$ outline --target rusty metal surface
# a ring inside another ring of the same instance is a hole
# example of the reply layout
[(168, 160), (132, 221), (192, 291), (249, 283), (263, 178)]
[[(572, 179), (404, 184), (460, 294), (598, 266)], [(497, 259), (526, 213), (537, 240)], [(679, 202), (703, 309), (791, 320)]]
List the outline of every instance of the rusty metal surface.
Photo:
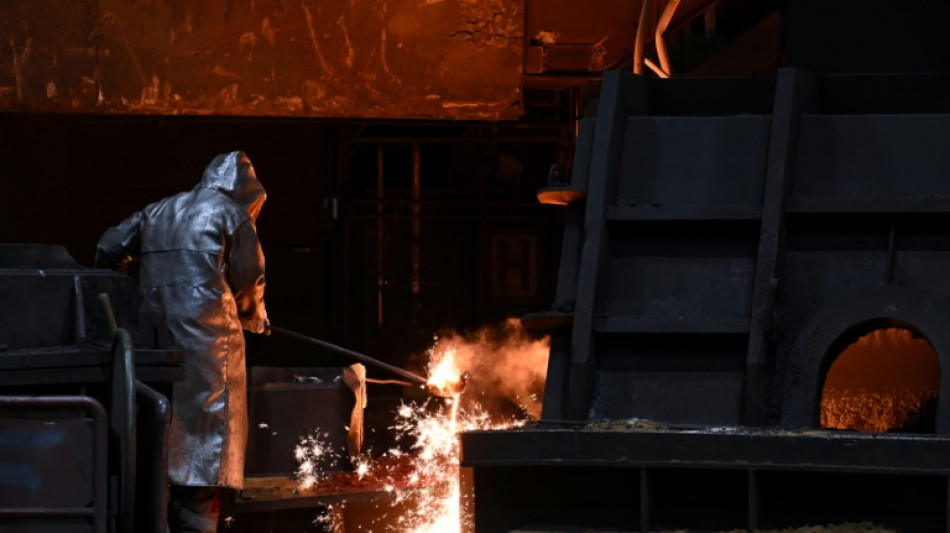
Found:
[[(598, 73), (603, 70), (615, 67), (631, 57), (639, 23), (639, 19), (643, 4), (642, 0), (601, 0), (595, 4), (568, 0), (528, 0), (525, 30), (528, 40), (525, 65), (526, 74)], [(669, 28), (674, 28), (707, 8), (716, 4), (719, 0), (682, 0), (669, 23)], [(669, 1), (663, 0), (654, 3), (652, 10), (648, 15), (651, 25), (645, 36), (647, 44), (654, 41), (654, 30), (657, 19)]]
[(512, 119), (519, 117), (524, 25), (524, 0), (451, 1), (447, 0), (258, 0), (253, 2), (164, 0), (12, 0), (0, 3), (0, 111), (387, 118)]
[(637, 17), (640, 11), (641, 1), (607, 0), (593, 4), (568, 0), (528, 0), (525, 32), (529, 40), (526, 56), (526, 74), (538, 74), (548, 72), (597, 72), (615, 63), (625, 55), (629, 56), (636, 30)]

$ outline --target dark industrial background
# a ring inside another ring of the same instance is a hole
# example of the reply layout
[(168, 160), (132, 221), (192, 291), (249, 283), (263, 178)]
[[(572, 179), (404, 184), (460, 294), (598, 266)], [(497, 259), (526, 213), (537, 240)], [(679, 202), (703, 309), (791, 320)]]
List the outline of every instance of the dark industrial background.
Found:
[[(564, 221), (563, 209), (537, 203), (536, 192), (547, 185), (552, 164), (569, 175), (578, 119), (593, 109), (603, 70), (631, 68), (641, 2), (502, 1), (421, 5), (411, 2), (184, 2), (175, 0), (21, 1), (0, 4), (0, 180), (8, 190), (0, 219), (0, 242), (63, 244), (82, 265), (91, 265), (97, 238), (109, 227), (148, 203), (193, 186), (214, 154), (237, 149), (247, 152), (270, 196), (258, 225), (268, 265), (267, 301), (272, 321), (404, 365), (442, 328), (468, 330), (547, 307), (553, 301)], [(950, 64), (950, 48), (939, 27), (950, 10), (944, 2), (889, 3), (752, 0), (683, 0), (665, 34), (675, 77), (773, 75), (782, 65), (822, 72), (890, 72), (945, 71)], [(252, 344), (251, 360), (263, 353), (292, 364), (301, 347), (269, 339)], [(654, 46), (645, 55), (657, 60)]]
[[(550, 309), (557, 297), (570, 210), (538, 202), (538, 191), (571, 174), (583, 117), (609, 117), (611, 108), (597, 106), (605, 71), (635, 71), (638, 33), (650, 64), (661, 63), (652, 31), (671, 1), (495, 0), (477, 1), (259, 0), (254, 2), (162, 0), (6, 0), (0, 4), (0, 176), (8, 192), (0, 214), (0, 243), (50, 243), (64, 246), (81, 265), (92, 266), (97, 239), (106, 229), (151, 202), (194, 186), (213, 155), (237, 149), (248, 153), (270, 197), (257, 224), (267, 260), (267, 305), (273, 323), (367, 353), (389, 363), (420, 372), (421, 353), (441, 329), (470, 330), (511, 317), (533, 315), (537, 324), (571, 315), (575, 309)], [(950, 60), (950, 42), (944, 34), (950, 3), (941, 1), (681, 0), (664, 34), (673, 79), (717, 78), (711, 83), (657, 83), (654, 66), (614, 83), (637, 97), (612, 95), (629, 115), (704, 117), (776, 114), (776, 119), (749, 119), (748, 143), (734, 153), (740, 175), (758, 187), (769, 130), (793, 132), (806, 100), (813, 115), (947, 113), (943, 97)], [(614, 442), (591, 430), (589, 449), (573, 436), (544, 432), (473, 437), (469, 460), (498, 501), (484, 513), (501, 528), (549, 514), (567, 516), (579, 505), (596, 519), (629, 522), (630, 500), (639, 500), (643, 530), (666, 519), (701, 516), (684, 510), (681, 487), (716, 497), (700, 503), (723, 511), (727, 525), (758, 512), (757, 489), (782, 524), (784, 495), (828, 486), (807, 504), (819, 508), (835, 493), (833, 474), (770, 471), (643, 469), (635, 474), (616, 469), (505, 470), (513, 457), (528, 465), (545, 465), (539, 450), (563, 443), (579, 462), (610, 459), (616, 449), (643, 449), (640, 439), (659, 439), (642, 461), (706, 461), (714, 444), (682, 445), (681, 435), (624, 433)], [(658, 379), (648, 402), (622, 373), (600, 404), (582, 381), (596, 369), (552, 366), (560, 379), (547, 399), (547, 423), (583, 422), (592, 413), (614, 418), (670, 411), (674, 422), (702, 423), (776, 422), (778, 406), (767, 404), (765, 385), (728, 405), (696, 400), (717, 395), (724, 381), (680, 393)], [(860, 494), (841, 508), (860, 514), (870, 492), (913, 498), (929, 513), (920, 523), (945, 523), (947, 485), (942, 477), (921, 475), (904, 490), (890, 477), (891, 457), (871, 484), (841, 475)], [(760, 229), (755, 216), (739, 224), (643, 224), (647, 234), (613, 235), (660, 248), (668, 241), (716, 247), (738, 227), (751, 243)], [(353, 362), (281, 338), (250, 336), (250, 365), (333, 366)], [(942, 453), (916, 454), (913, 439), (855, 440), (870, 457), (900, 456), (907, 471), (928, 473), (943, 468)], [(666, 288), (722, 296), (724, 306), (747, 295), (724, 283), (704, 292), (697, 282), (670, 274)], [(846, 249), (859, 221), (829, 217), (794, 230), (809, 238), (837, 225)], [(733, 445), (739, 459), (773, 463), (769, 447), (741, 434)], [(783, 424), (806, 422), (815, 403), (806, 393), (784, 403)], [(523, 490), (512, 478), (551, 494), (536, 506), (499, 512)], [(669, 344), (637, 345), (659, 352), (714, 350), (701, 336)], [(820, 150), (802, 160), (819, 170), (799, 181), (819, 187), (825, 160)], [(827, 295), (797, 289), (789, 275), (779, 297), (819, 300)], [(746, 333), (728, 330), (724, 352), (746, 354)], [(626, 365), (626, 341), (603, 345)], [(742, 369), (730, 361), (728, 386), (739, 389)], [(939, 175), (933, 157), (919, 164), (927, 180)], [(609, 295), (608, 302), (635, 303), (634, 290)], [(819, 440), (805, 451), (823, 457), (833, 442)], [(673, 370), (698, 374), (716, 357)], [(833, 465), (862, 470), (862, 454)], [(651, 518), (651, 494), (670, 500)], [(589, 492), (590, 481), (625, 491)], [(650, 161), (649, 147), (632, 142), (639, 158)], [(681, 194), (700, 205), (708, 199), (691, 189)], [(804, 377), (817, 383), (822, 369), (813, 364)], [(784, 458), (802, 454), (802, 446), (774, 452)], [(646, 331), (669, 323), (656, 321), (634, 325)], [(551, 354), (566, 353), (563, 332)], [(775, 96), (790, 87), (799, 91), (786, 100)], [(590, 306), (577, 315), (600, 321)], [(728, 318), (708, 326), (736, 328)], [(927, 144), (912, 143), (917, 152), (931, 154)], [(828, 503), (827, 516), (838, 517), (838, 508)], [(703, 184), (695, 173), (683, 183)], [(594, 516), (597, 503), (611, 511)], [(629, 288), (624, 278), (610, 287)]]
[[(268, 265), (267, 302), (272, 321), (400, 364), (424, 348), (440, 328), (471, 329), (545, 307), (553, 297), (563, 224), (563, 210), (539, 204), (535, 197), (555, 163), (569, 173), (577, 120), (591, 103), (604, 68), (629, 68), (640, 11), (638, 2), (503, 1), (420, 4), (412, 2), (180, 2), (175, 0), (78, 1), (65, 2), (9, 1), (0, 6), (0, 178), (10, 192), (0, 219), (0, 242), (63, 244), (80, 264), (91, 266), (97, 239), (105, 229), (152, 201), (194, 186), (207, 162), (217, 153), (241, 149), (249, 155), (270, 196), (258, 225)], [(778, 2), (690, 0), (681, 4), (666, 36), (677, 75), (769, 74), (780, 64)], [(268, 338), (269, 349), (252, 345), (251, 360), (260, 352), (292, 359), (299, 347)]]

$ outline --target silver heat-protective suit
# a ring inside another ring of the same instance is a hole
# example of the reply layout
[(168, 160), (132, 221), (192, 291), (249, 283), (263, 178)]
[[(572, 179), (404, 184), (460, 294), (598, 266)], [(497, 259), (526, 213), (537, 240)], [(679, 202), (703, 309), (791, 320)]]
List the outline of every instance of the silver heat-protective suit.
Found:
[(95, 260), (98, 267), (115, 268), (135, 257), (141, 258), (139, 281), (144, 294), (142, 312), (164, 313), (175, 342), (185, 350), (185, 380), (173, 383), (172, 420), (169, 436), (169, 482), (180, 485), (202, 485), (243, 488), (247, 431), (245, 346), (242, 328), (257, 333), (263, 332), (267, 323), (264, 301), (264, 258), (254, 224), (266, 194), (248, 157), (241, 151), (217, 155), (204, 172), (201, 182), (193, 189), (153, 203), (107, 231), (99, 241)]

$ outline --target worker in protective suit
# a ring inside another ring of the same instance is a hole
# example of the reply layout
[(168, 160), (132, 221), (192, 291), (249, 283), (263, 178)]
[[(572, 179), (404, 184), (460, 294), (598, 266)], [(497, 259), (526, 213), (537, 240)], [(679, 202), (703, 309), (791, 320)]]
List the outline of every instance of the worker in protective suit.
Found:
[(171, 428), (169, 434), (170, 527), (172, 531), (216, 531), (219, 497), (233, 496), (233, 491), (222, 495), (220, 489), (242, 489), (247, 432), (245, 345), (242, 328), (255, 333), (270, 333), (264, 302), (264, 258), (254, 225), (266, 195), (248, 157), (240, 151), (217, 155), (204, 172), (201, 182), (193, 189), (153, 203), (107, 231), (97, 244), (96, 263), (98, 267), (117, 268), (134, 258), (140, 258), (139, 281), (144, 294), (143, 312), (163, 313), (176, 344), (185, 351), (185, 380), (173, 383)]

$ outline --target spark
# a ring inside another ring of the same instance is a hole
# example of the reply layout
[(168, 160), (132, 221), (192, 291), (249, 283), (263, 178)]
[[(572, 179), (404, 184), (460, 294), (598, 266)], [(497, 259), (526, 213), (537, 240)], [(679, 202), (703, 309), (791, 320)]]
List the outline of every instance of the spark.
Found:
[[(392, 506), (404, 504), (390, 529), (412, 533), (452, 533), (460, 531), (472, 514), (461, 507), (459, 434), (466, 431), (504, 429), (523, 426), (538, 416), (541, 398), (528, 388), (528, 384), (543, 391), (549, 341), (528, 339), (522, 330), (509, 321), (504, 327), (507, 340), (493, 337), (481, 332), (473, 339), (452, 335), (434, 338), (433, 345), (428, 351), (428, 387), (441, 393), (438, 398), (419, 402), (402, 402), (395, 408), (392, 429), (400, 446), (388, 449), (378, 462), (366, 457), (350, 458), (356, 478), (365, 482), (376, 482), (381, 489), (393, 495)], [(294, 453), (299, 463), (298, 476), (302, 489), (310, 488), (326, 477), (317, 466), (317, 458), (333, 452), (325, 445), (325, 435), (303, 438)], [(504, 402), (521, 406), (514, 415), (498, 408)], [(391, 465), (409, 465), (408, 471)], [(522, 398), (529, 398), (532, 405), (526, 406)], [(468, 376), (473, 376), (471, 386), (466, 386)], [(513, 382), (494, 385), (506, 379)]]
[(362, 479), (370, 470), (371, 466), (371, 462), (363, 458), (359, 458), (355, 469), (358, 479)]

